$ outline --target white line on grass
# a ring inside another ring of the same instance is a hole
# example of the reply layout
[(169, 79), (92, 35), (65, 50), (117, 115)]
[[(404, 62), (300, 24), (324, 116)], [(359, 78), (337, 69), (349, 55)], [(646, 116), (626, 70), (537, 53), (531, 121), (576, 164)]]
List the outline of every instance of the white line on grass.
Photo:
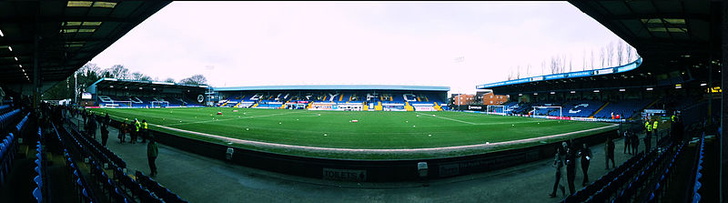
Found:
[(424, 148), (404, 149), (362, 149), (340, 148), (315, 147), (311, 146), (304, 146), (273, 143), (245, 140), (204, 133), (185, 130), (164, 126), (153, 124), (149, 124), (158, 127), (174, 131), (198, 135), (212, 138), (216, 138), (229, 143), (245, 144), (250, 145), (264, 147), (274, 147), (290, 149), (306, 150), (322, 152), (346, 152), (369, 153), (398, 153), (403, 154), (417, 152), (415, 153), (432, 152), (455, 151), (474, 149), (484, 149), (515, 144), (540, 141), (558, 137), (565, 136), (592, 131), (596, 131), (609, 128), (615, 128), (619, 126), (616, 124), (578, 131), (553, 135), (518, 140), (514, 140), (494, 143), (443, 147)]
[[(434, 116), (437, 118), (448, 120), (454, 121), (467, 124), (473, 125), (477, 125), (477, 123), (470, 122), (458, 120), (457, 119), (449, 118), (441, 116), (438, 117)], [(420, 115), (433, 116), (433, 114), (418, 113), (416, 113)]]
[(442, 116), (432, 116), (434, 115), (432, 114), (418, 113), (416, 114), (423, 115), (424, 115), (428, 117), (431, 117), (447, 120), (463, 123), (471, 125), (493, 125), (512, 124), (531, 123), (536, 123), (545, 122), (543, 123), (550, 122), (555, 122), (555, 120), (549, 120), (531, 121), (511, 122), (498, 122), (478, 123), (470, 122), (446, 117)]
[(225, 119), (211, 120), (202, 121), (192, 122), (181, 123), (175, 124), (170, 124), (166, 126), (175, 126), (191, 124), (207, 123), (212, 122), (223, 121), (239, 119), (247, 119), (256, 118), (269, 117), (282, 115), (286, 115), (299, 113), (303, 113), (305, 111), (300, 111), (302, 112), (294, 112), (275, 114), (270, 114), (255, 116), (249, 116), (237, 118), (234, 117)]

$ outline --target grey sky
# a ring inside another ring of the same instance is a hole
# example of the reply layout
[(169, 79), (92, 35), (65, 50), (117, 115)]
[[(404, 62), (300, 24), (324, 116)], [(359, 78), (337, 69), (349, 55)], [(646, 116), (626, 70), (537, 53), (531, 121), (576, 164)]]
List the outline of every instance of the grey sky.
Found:
[(556, 55), (565, 55), (573, 60), (574, 70), (580, 70), (584, 53), (596, 52), (611, 42), (622, 41), (614, 34), (567, 2), (302, 2), (195, 2), (175, 1), (146, 20), (91, 61), (104, 68), (121, 63), (132, 72), (140, 72), (162, 80), (171, 77), (178, 81), (195, 74), (204, 74), (213, 86), (300, 85), (347, 85), (368, 84), (391, 85), (426, 85), (451, 86), (451, 93), (475, 93), (475, 85), (505, 80), (517, 66), (521, 66), (521, 77), (526, 74), (526, 66), (531, 65), (530, 75), (541, 75), (541, 63)]

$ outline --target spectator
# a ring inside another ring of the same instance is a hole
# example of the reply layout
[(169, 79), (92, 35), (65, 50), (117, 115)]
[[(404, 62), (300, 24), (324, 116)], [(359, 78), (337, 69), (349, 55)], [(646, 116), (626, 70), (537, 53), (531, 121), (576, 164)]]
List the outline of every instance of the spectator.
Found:
[(149, 142), (147, 145), (147, 152), (148, 162), (150, 169), (150, 176), (152, 177), (156, 176), (157, 172), (157, 167), (155, 162), (158, 155), (158, 148), (154, 138), (153, 137), (149, 137)]
[(606, 169), (609, 170), (609, 161), (613, 162), (612, 163), (612, 167), (616, 167), (614, 160), (614, 152), (615, 148), (613, 140), (612, 141), (611, 137), (607, 137), (607, 141), (605, 145), (605, 151), (606, 157), (605, 161), (606, 165)]
[(593, 157), (592, 153), (590, 149), (585, 142), (583, 144), (582, 148), (578, 155), (581, 157), (580, 163), (581, 161), (581, 166), (584, 178), (583, 181), (582, 186), (586, 186), (589, 183), (588, 170), (590, 163), (591, 158)]
[(576, 168), (576, 154), (577, 154), (572, 142), (572, 145), (567, 147), (566, 150), (566, 155), (565, 159), (567, 174), (567, 181), (570, 193), (572, 195), (576, 192), (574, 183), (575, 179), (576, 171), (575, 166)]
[(109, 135), (109, 130), (108, 132), (107, 126), (106, 124), (102, 124), (101, 127), (101, 134), (102, 144), (105, 148), (107, 143)]
[(92, 114), (88, 116), (88, 117), (86, 125), (87, 129), (86, 128), (87, 134), (88, 136), (94, 139), (96, 138), (97, 123), (96, 123), (95, 119), (93, 119)]
[(125, 141), (126, 134), (128, 130), (128, 123), (127, 125), (126, 121), (122, 121), (121, 123), (120, 121), (120, 125), (118, 129), (118, 138), (120, 141), (120, 143), (124, 143)]
[(148, 128), (148, 124), (146, 120), (144, 119), (143, 118), (141, 125), (140, 133), (142, 134), (140, 136), (142, 139), (141, 143), (145, 143), (147, 138), (149, 135)]
[(639, 151), (639, 143), (640, 141), (638, 135), (636, 133), (632, 133), (631, 136), (631, 141), (630, 141), (632, 145), (633, 155), (636, 155)]
[(554, 160), (552, 165), (556, 170), (555, 177), (555, 181), (552, 192), (548, 196), (552, 198), (557, 196), (556, 195), (557, 189), (561, 189), (562, 193), (562, 196), (565, 196), (565, 188), (564, 186), (560, 184), (564, 162), (565, 154), (564, 147), (566, 146), (566, 142), (562, 142), (562, 147), (558, 147), (556, 148), (556, 152), (554, 156)]
[(103, 119), (104, 124), (109, 125), (110, 123), (110, 115), (107, 113), (109, 112), (107, 112), (104, 118), (104, 121)]
[(138, 120), (138, 119), (135, 118), (132, 125), (133, 130), (131, 134), (131, 138), (130, 142), (131, 144), (135, 144), (137, 142), (137, 138), (140, 132), (141, 124)]
[(631, 142), (630, 132), (629, 130), (625, 130), (623, 134), (624, 146), (623, 153), (626, 154), (631, 154)]

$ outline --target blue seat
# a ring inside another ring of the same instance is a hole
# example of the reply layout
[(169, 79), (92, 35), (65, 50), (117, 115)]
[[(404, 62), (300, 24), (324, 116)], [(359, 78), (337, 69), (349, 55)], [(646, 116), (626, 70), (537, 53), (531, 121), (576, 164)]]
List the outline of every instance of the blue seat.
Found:
[(36, 187), (33, 191), (32, 193), (34, 197), (39, 203), (43, 201), (42, 198), (42, 193), (39, 187)]
[(36, 175), (38, 176), (35, 176), (34, 180), (36, 184), (38, 187), (42, 187), (43, 183), (42, 178), (40, 175)]

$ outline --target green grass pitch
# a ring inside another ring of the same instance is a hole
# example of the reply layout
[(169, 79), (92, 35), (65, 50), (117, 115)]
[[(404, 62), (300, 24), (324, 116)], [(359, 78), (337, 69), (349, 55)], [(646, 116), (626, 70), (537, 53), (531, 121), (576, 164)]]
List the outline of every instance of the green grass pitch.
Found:
[[(563, 121), (457, 112), (412, 112), (326, 111), (298, 110), (211, 108), (167, 108), (145, 109), (93, 109), (101, 113), (108, 112), (115, 120), (134, 119), (145, 119), (151, 124), (245, 140), (294, 145), (333, 148), (378, 149), (406, 149), (440, 147), (493, 143), (566, 133), (604, 126), (609, 124), (593, 122)], [(188, 133), (175, 132), (174, 134), (185, 136), (192, 135)], [(151, 125), (152, 129), (168, 131)], [(224, 115), (216, 115), (220, 111)]]

